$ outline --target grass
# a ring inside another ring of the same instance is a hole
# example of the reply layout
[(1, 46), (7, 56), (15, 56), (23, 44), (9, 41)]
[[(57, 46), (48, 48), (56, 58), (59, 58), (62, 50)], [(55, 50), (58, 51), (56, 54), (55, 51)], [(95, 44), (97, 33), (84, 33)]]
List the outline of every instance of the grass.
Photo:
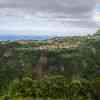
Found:
[(46, 98), (42, 98), (44, 99), (40, 98), (33, 98), (29, 97), (23, 98), (24, 97), (19, 97), (12, 100), (65, 100), (63, 99), (58, 99)]
[(66, 100), (64, 99), (60, 99), (48, 98), (38, 98), (26, 97), (17, 97), (9, 99), (4, 99), (4, 97), (0, 97), (0, 100)]

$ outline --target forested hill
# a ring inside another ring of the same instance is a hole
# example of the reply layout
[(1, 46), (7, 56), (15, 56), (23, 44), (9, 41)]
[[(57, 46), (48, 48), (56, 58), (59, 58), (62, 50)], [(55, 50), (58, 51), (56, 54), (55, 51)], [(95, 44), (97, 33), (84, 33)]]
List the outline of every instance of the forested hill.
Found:
[[(54, 38), (47, 41), (31, 41), (33, 40), (27, 41), (22, 41), (24, 40), (16, 41), (1, 41), (0, 44), (0, 57), (1, 69), (6, 67), (9, 68), (10, 71), (13, 70), (16, 72), (13, 74), (17, 74), (20, 73), (21, 75), (21, 71), (25, 73), (33, 73), (35, 68), (38, 69), (41, 67), (37, 66), (39, 61), (41, 57), (47, 60), (46, 63), (46, 71), (54, 71), (52, 72), (58, 71), (62, 72), (63, 70), (63, 74), (69, 74), (74, 75), (71, 73), (78, 73), (82, 71), (82, 72), (86, 69), (87, 71), (87, 68), (91, 70), (93, 69), (89, 68), (90, 67), (94, 68), (97, 68), (97, 66), (99, 66), (100, 62), (99, 64), (100, 45), (99, 30), (95, 35), (91, 36), (77, 37)], [(44, 61), (45, 64), (45, 61), (43, 60), (41, 61)], [(15, 75), (11, 76), (14, 77), (14, 76)], [(42, 63), (43, 65), (43, 62), (41, 62)], [(91, 66), (95, 66), (93, 67)], [(92, 76), (91, 78), (93, 78)], [(89, 78), (89, 75), (88, 76)]]
[(94, 80), (98, 77), (100, 77), (100, 37), (99, 33), (100, 33), (98, 30), (97, 34), (93, 35), (94, 36), (75, 37), (69, 37), (58, 39), (59, 38), (54, 39), (50, 39), (47, 41), (21, 41), (23, 40), (17, 41), (1, 41), (0, 44), (0, 90), (1, 95), (2, 95), (8, 91), (6, 91), (9, 87), (9, 85), (14, 81), (12, 80), (20, 79), (20, 80), (24, 78), (25, 77), (30, 77), (34, 80), (35, 79), (41, 79), (48, 76), (49, 74), (56, 75), (62, 75), (68, 79), (70, 80), (75, 79), (79, 79)]

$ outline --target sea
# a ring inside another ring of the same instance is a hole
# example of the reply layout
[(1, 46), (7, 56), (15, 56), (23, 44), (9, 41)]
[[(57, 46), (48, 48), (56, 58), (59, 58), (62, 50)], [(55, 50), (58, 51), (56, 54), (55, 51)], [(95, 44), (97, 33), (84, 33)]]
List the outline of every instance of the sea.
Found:
[(40, 36), (42, 35), (0, 35), (0, 41), (6, 41), (10, 40), (10, 41), (23, 40), (47, 40), (48, 38), (48, 36), (44, 35)]

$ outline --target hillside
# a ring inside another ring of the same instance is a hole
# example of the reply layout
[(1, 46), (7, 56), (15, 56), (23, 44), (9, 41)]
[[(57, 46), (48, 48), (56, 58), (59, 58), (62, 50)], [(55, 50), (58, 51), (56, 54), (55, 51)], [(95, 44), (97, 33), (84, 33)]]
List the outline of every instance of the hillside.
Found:
[[(89, 81), (90, 87), (90, 83), (98, 78), (100, 78), (100, 41), (99, 34), (96, 34), (92, 36), (80, 37), (73, 37), (55, 38), (44, 41), (21, 41), (23, 40), (17, 41), (1, 41), (0, 44), (0, 92), (1, 90), (0, 95), (8, 94), (9, 90), (9, 86), (13, 86), (12, 83), (16, 80), (20, 80), (19, 82), (23, 84), (24, 80), (23, 81), (24, 78), (29, 82), (36, 80), (40, 83), (39, 79), (40, 80), (44, 82), (43, 84), (45, 85), (45, 82), (48, 82), (48, 79), (51, 83), (53, 79), (55, 82), (57, 78), (61, 83), (60, 79), (62, 80), (63, 77), (67, 78), (63, 80), (65, 80), (73, 82), (74, 80), (78, 80), (79, 82), (83, 82), (82, 80), (86, 80), (85, 82)], [(32, 94), (28, 94), (27, 86), (24, 88), (27, 90), (23, 91), (24, 87), (23, 86), (19, 87), (22, 89), (21, 91), (17, 90), (16, 91), (22, 96), (26, 95), (24, 93), (29, 96)], [(36, 96), (33, 91), (35, 89), (29, 91), (33, 92), (32, 96), (34, 97)], [(99, 91), (95, 96), (99, 98)], [(51, 97), (54, 97), (54, 95), (52, 94), (47, 94)], [(49, 78), (49, 76), (54, 76), (54, 79), (53, 77)], [(44, 97), (42, 93), (40, 97)], [(55, 95), (55, 96), (59, 96), (57, 95), (59, 94)], [(95, 100), (99, 100), (99, 99), (95, 99)], [(53, 87), (52, 87), (52, 88), (56, 89)], [(53, 90), (52, 93), (54, 93)]]

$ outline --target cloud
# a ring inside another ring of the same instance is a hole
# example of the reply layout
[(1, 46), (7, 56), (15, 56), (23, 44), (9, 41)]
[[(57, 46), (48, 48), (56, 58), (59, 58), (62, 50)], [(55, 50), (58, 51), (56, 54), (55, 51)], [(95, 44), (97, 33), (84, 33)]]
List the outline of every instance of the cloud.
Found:
[[(74, 31), (71, 31), (76, 33), (79, 32), (81, 33), (85, 31), (90, 32), (90, 30), (94, 30), (100, 27), (100, 21), (96, 19), (99, 19), (100, 14), (96, 14), (99, 13), (100, 13), (99, 6), (100, 8), (100, 0), (0, 0), (0, 28), (1, 26), (0, 30), (4, 29), (5, 30), (18, 32), (29, 31), (34, 33), (37, 31), (45, 32), (50, 33), (58, 32), (59, 33), (64, 33), (68, 34), (70, 31), (72, 27)], [(8, 27), (11, 26), (10, 28)]]

